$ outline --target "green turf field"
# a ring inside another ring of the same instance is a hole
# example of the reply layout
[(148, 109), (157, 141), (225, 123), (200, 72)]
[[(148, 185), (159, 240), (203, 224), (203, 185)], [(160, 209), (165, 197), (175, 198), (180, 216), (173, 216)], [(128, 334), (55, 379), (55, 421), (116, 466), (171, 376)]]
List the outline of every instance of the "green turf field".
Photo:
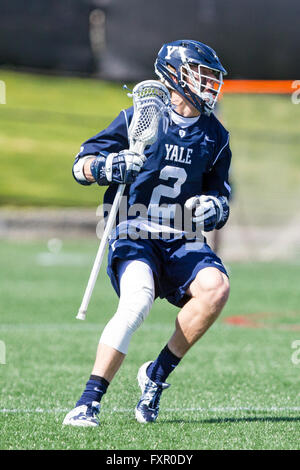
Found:
[[(5, 81), (7, 90), (6, 105), (0, 105), (0, 135), (2, 175), (0, 189), (0, 204), (23, 206), (86, 206), (95, 207), (104, 191), (96, 186), (84, 189), (74, 182), (71, 173), (72, 164), (82, 142), (108, 125), (121, 109), (131, 106), (131, 102), (120, 84), (113, 84), (97, 80), (67, 77), (42, 76), (0, 70), (0, 80)], [(280, 225), (291, 218), (297, 209), (300, 195), (299, 122), (299, 106), (292, 104), (290, 96), (228, 95), (222, 100), (220, 117), (231, 133), (231, 144), (233, 152), (232, 179), (239, 210), (240, 223), (251, 225)]]
[[(192, 348), (169, 380), (172, 386), (162, 396), (159, 420), (153, 425), (141, 425), (135, 422), (133, 411), (139, 397), (136, 375), (138, 367), (145, 361), (154, 358), (166, 342), (172, 331), (177, 309), (162, 301), (157, 301), (149, 317), (133, 338), (125, 363), (104, 397), (101, 427), (96, 429), (63, 428), (61, 424), (65, 414), (78, 398), (90, 373), (99, 336), (104, 325), (117, 306), (117, 299), (103, 270), (97, 283), (86, 322), (79, 322), (74, 318), (80, 303), (96, 250), (97, 242), (64, 242), (62, 250), (58, 255), (49, 253), (45, 243), (2, 242), (0, 247), (1, 265), (0, 295), (1, 301), (0, 340), (6, 344), (6, 364), (0, 364), (1, 390), (0, 417), (0, 449), (7, 449), (208, 449), (299, 449), (300, 412), (299, 381), (300, 364), (292, 364), (292, 353), (299, 363), (300, 356), (292, 346), (293, 341), (300, 340), (299, 320), (299, 264), (230, 264), (232, 290), (229, 302), (222, 316), (200, 342)], [(260, 326), (250, 328), (235, 326), (225, 322), (227, 318), (241, 315), (261, 319)]]

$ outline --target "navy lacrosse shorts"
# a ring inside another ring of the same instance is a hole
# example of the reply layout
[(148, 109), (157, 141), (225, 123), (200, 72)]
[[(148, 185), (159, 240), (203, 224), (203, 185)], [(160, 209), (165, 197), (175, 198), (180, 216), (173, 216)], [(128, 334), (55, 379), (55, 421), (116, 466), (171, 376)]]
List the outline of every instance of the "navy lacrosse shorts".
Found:
[(165, 240), (159, 239), (142, 239), (134, 240), (129, 238), (127, 239), (118, 239), (110, 242), (108, 257), (108, 263), (107, 272), (111, 280), (111, 282), (118, 296), (120, 295), (119, 281), (117, 271), (117, 263), (121, 260), (139, 260), (144, 262), (149, 265), (153, 272), (155, 284), (155, 297), (165, 298), (172, 304), (181, 308), (189, 299), (185, 292), (200, 270), (207, 267), (215, 267), (228, 276), (225, 268), (221, 261), (206, 243), (195, 241), (187, 241), (186, 238)]

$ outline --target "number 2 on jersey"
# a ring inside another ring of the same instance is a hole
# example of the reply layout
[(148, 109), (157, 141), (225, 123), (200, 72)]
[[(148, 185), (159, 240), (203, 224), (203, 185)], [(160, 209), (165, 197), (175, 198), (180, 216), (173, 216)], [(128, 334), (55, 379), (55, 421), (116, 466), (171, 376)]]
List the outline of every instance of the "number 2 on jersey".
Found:
[(168, 181), (171, 178), (177, 179), (176, 180), (173, 187), (162, 184), (160, 184), (154, 188), (150, 201), (148, 208), (148, 212), (152, 217), (156, 217), (169, 218), (171, 213), (175, 213), (176, 208), (176, 204), (170, 204), (166, 207), (160, 207), (159, 205), (161, 197), (167, 197), (173, 199), (180, 195), (181, 188), (182, 184), (186, 181), (187, 174), (184, 168), (171, 166), (167, 165), (161, 171), (159, 177), (162, 180)]

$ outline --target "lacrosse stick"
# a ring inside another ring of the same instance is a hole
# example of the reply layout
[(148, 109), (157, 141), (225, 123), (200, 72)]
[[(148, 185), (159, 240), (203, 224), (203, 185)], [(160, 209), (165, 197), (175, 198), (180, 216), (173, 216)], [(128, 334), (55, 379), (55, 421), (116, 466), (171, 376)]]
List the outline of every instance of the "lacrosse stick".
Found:
[[(152, 144), (157, 140), (159, 124), (163, 119), (165, 125), (169, 122), (166, 117), (170, 111), (170, 94), (166, 87), (158, 81), (154, 80), (148, 80), (140, 83), (135, 86), (131, 95), (133, 99), (134, 111), (132, 121), (128, 129), (129, 145), (129, 149), (136, 153), (143, 154), (145, 147)], [(120, 184), (116, 193), (112, 207), (108, 217), (106, 225), (99, 247), (86, 289), (76, 318), (81, 320), (85, 319), (89, 303), (103, 259), (107, 242), (112, 231), (126, 185)]]

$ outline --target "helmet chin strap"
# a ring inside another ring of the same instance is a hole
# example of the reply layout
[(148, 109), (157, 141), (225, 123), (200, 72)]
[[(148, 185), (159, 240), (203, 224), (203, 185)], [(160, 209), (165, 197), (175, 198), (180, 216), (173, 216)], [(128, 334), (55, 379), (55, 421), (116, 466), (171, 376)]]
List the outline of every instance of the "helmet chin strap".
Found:
[[(181, 89), (185, 90), (183, 95), (196, 109), (202, 113), (209, 115), (211, 113), (212, 109), (211, 110), (208, 106), (204, 106), (206, 105), (206, 101), (203, 99), (207, 97), (206, 94), (210, 95), (206, 91), (205, 93), (203, 92), (200, 97), (195, 94), (191, 94), (187, 85), (186, 85)], [(206, 96), (203, 97), (202, 94)]]

